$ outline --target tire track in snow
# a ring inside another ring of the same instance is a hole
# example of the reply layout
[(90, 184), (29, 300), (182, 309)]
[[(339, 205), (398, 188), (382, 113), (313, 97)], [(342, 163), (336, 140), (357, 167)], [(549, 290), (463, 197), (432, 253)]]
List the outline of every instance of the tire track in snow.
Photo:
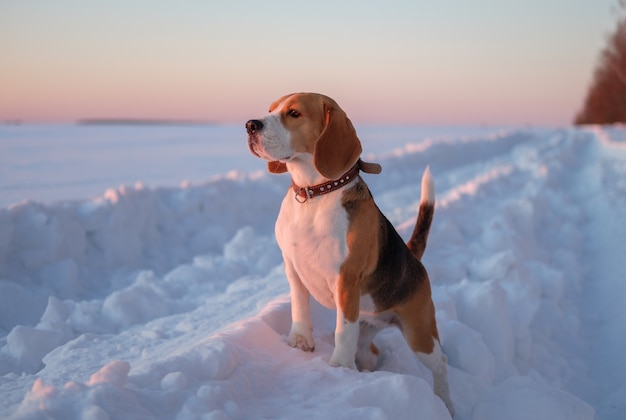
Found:
[(415, 211), (419, 204), (419, 188), (423, 169), (429, 165), (434, 177), (438, 206), (442, 204), (442, 199), (447, 203), (458, 198), (455, 194), (467, 195), (475, 193), (484, 186), (488, 184), (498, 183), (500, 177), (511, 174), (510, 157), (513, 151), (519, 146), (535, 140), (545, 130), (516, 130), (487, 136), (429, 140), (414, 144), (408, 144), (405, 148), (380, 159), (384, 171), (382, 176), (366, 176), (365, 178), (376, 199), (377, 204), (393, 224), (399, 226), (399, 231), (403, 237), (409, 234), (414, 223)]
[(622, 419), (626, 409), (626, 363), (623, 358), (626, 347), (626, 325), (624, 321), (624, 304), (626, 300), (626, 216), (626, 144), (612, 141), (609, 132), (597, 126), (586, 135), (592, 140), (585, 153), (589, 155), (573, 186), (573, 194), (577, 196), (588, 220), (582, 227), (585, 247), (581, 260), (586, 262), (586, 272), (579, 308), (583, 330), (589, 346), (585, 356), (590, 376), (595, 384), (594, 388), (582, 390), (587, 400), (594, 401), (599, 419)]
[[(432, 235), (432, 244), (425, 257), (438, 261), (447, 261), (446, 265), (426, 264), (436, 284), (453, 284), (463, 277), (479, 283), (495, 280), (495, 284), (507, 284), (507, 279), (516, 272), (521, 276), (515, 287), (540, 288), (541, 302), (529, 297), (518, 302), (537, 305), (533, 308), (526, 308), (509, 303), (512, 319), (524, 318), (533, 339), (525, 342), (516, 336), (514, 365), (521, 375), (536, 370), (546, 381), (556, 383), (597, 407), (598, 399), (589, 392), (589, 359), (586, 340), (580, 340), (585, 333), (580, 324), (585, 308), (576, 306), (582, 295), (582, 286), (585, 281), (586, 256), (589, 252), (585, 235), (592, 235), (595, 227), (589, 227), (588, 232), (580, 232), (585, 220), (593, 218), (584, 207), (579, 189), (583, 172), (587, 166), (595, 164), (596, 160), (589, 152), (594, 140), (578, 131), (564, 129), (523, 142), (478, 164), (455, 167), (440, 176), (454, 180), (454, 172), (474, 173), (473, 177), (463, 177), (467, 181), (439, 194), (438, 221)], [(476, 221), (468, 225), (462, 221)]]

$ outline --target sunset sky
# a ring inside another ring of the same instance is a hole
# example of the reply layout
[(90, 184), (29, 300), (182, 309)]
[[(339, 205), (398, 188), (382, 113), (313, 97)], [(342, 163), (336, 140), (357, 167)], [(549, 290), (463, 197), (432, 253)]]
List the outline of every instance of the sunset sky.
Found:
[(0, 5), (0, 121), (67, 122), (88, 118), (179, 119), (237, 123), (262, 114), (275, 98), (294, 91), (318, 91), (334, 97), (356, 123), (449, 124), (515, 124), (558, 125), (570, 123), (583, 101), (599, 52), (615, 25), (614, 0), (385, 0), (233, 1), (27, 0), (1, 0)]

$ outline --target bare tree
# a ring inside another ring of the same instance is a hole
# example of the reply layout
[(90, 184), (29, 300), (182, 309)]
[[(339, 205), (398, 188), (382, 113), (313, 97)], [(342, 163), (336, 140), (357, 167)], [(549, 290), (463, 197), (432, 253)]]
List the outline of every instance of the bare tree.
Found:
[(574, 120), (575, 124), (608, 124), (620, 122), (626, 123), (626, 0), (620, 0), (618, 4), (618, 22), (615, 32), (608, 39), (607, 45), (601, 53), (594, 74), (592, 82), (587, 94), (583, 107)]

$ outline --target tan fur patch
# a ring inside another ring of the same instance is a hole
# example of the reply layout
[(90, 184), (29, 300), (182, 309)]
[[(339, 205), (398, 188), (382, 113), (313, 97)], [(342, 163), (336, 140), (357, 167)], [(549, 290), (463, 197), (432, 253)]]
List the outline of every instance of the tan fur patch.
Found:
[(324, 113), (324, 97), (320, 95), (302, 94), (292, 94), (281, 98), (270, 106), (270, 112), (275, 111), (280, 105), (280, 116), (282, 125), (290, 132), (291, 138), (291, 145), (294, 150), (298, 152), (307, 152), (313, 154), (315, 149), (315, 145), (324, 130), (326, 125), (326, 121)]
[[(314, 163), (319, 173), (329, 179), (334, 179), (344, 173), (354, 164), (361, 154), (362, 148), (355, 129), (345, 113), (334, 100), (323, 95), (304, 93), (297, 93), (282, 97), (270, 106), (270, 113), (279, 110), (282, 125), (290, 132), (292, 149), (297, 152), (313, 154)], [(269, 167), (270, 172), (279, 173), (277, 169), (283, 170), (281, 166), (275, 165)]]
[(377, 347), (374, 343), (370, 343), (370, 350), (374, 355), (378, 356), (380, 353), (379, 349)]
[(360, 297), (364, 287), (364, 281), (376, 268), (379, 252), (379, 231), (375, 228), (378, 224), (378, 210), (365, 184), (359, 180), (356, 186), (345, 192), (342, 198), (342, 204), (347, 209), (349, 220), (347, 236), (348, 256), (340, 269), (339, 294), (339, 304), (347, 320), (354, 323), (358, 318)]
[(430, 285), (429, 281), (424, 281), (409, 300), (393, 308), (392, 311), (398, 315), (403, 333), (409, 345), (413, 351), (429, 354), (434, 350), (434, 339), (439, 340), (439, 336), (437, 330), (434, 305), (432, 301)]
[(335, 103), (326, 101), (324, 104), (324, 114), (326, 118), (325, 128), (318, 140), (315, 146), (314, 159), (314, 163), (319, 173), (330, 179), (335, 179), (348, 170), (358, 159), (362, 152), (362, 148), (353, 125), (343, 110)]

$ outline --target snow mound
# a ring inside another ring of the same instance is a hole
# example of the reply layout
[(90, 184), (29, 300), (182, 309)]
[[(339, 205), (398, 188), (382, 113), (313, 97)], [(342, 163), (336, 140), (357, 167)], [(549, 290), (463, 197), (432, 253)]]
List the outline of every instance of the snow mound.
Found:
[[(382, 354), (375, 372), (360, 372), (328, 365), (334, 345), (334, 313), (313, 302), (316, 350), (307, 354), (285, 344), (290, 325), (290, 304), (280, 251), (273, 238), (273, 224), (289, 180), (283, 176), (231, 174), (200, 185), (150, 189), (140, 184), (110, 190), (96, 199), (48, 204), (24, 202), (0, 210), (0, 416), (18, 419), (43, 418), (244, 418), (449, 419), (447, 408), (433, 393), (430, 372), (416, 360), (397, 329), (384, 330), (375, 341)], [(624, 128), (591, 127), (587, 129), (515, 130), (487, 136), (445, 138), (423, 141), (378, 157), (384, 172), (379, 176), (364, 175), (380, 207), (405, 239), (411, 232), (420, 198), (420, 179), (423, 169), (430, 164), (437, 194), (435, 217), (424, 262), (431, 279), (443, 349), (449, 357), (449, 381), (458, 419), (618, 419), (626, 406), (626, 369), (621, 352), (626, 336), (621, 317), (625, 287), (619, 275), (626, 268), (623, 260), (626, 206), (626, 155), (623, 148)], [(610, 336), (614, 346), (600, 346)]]

